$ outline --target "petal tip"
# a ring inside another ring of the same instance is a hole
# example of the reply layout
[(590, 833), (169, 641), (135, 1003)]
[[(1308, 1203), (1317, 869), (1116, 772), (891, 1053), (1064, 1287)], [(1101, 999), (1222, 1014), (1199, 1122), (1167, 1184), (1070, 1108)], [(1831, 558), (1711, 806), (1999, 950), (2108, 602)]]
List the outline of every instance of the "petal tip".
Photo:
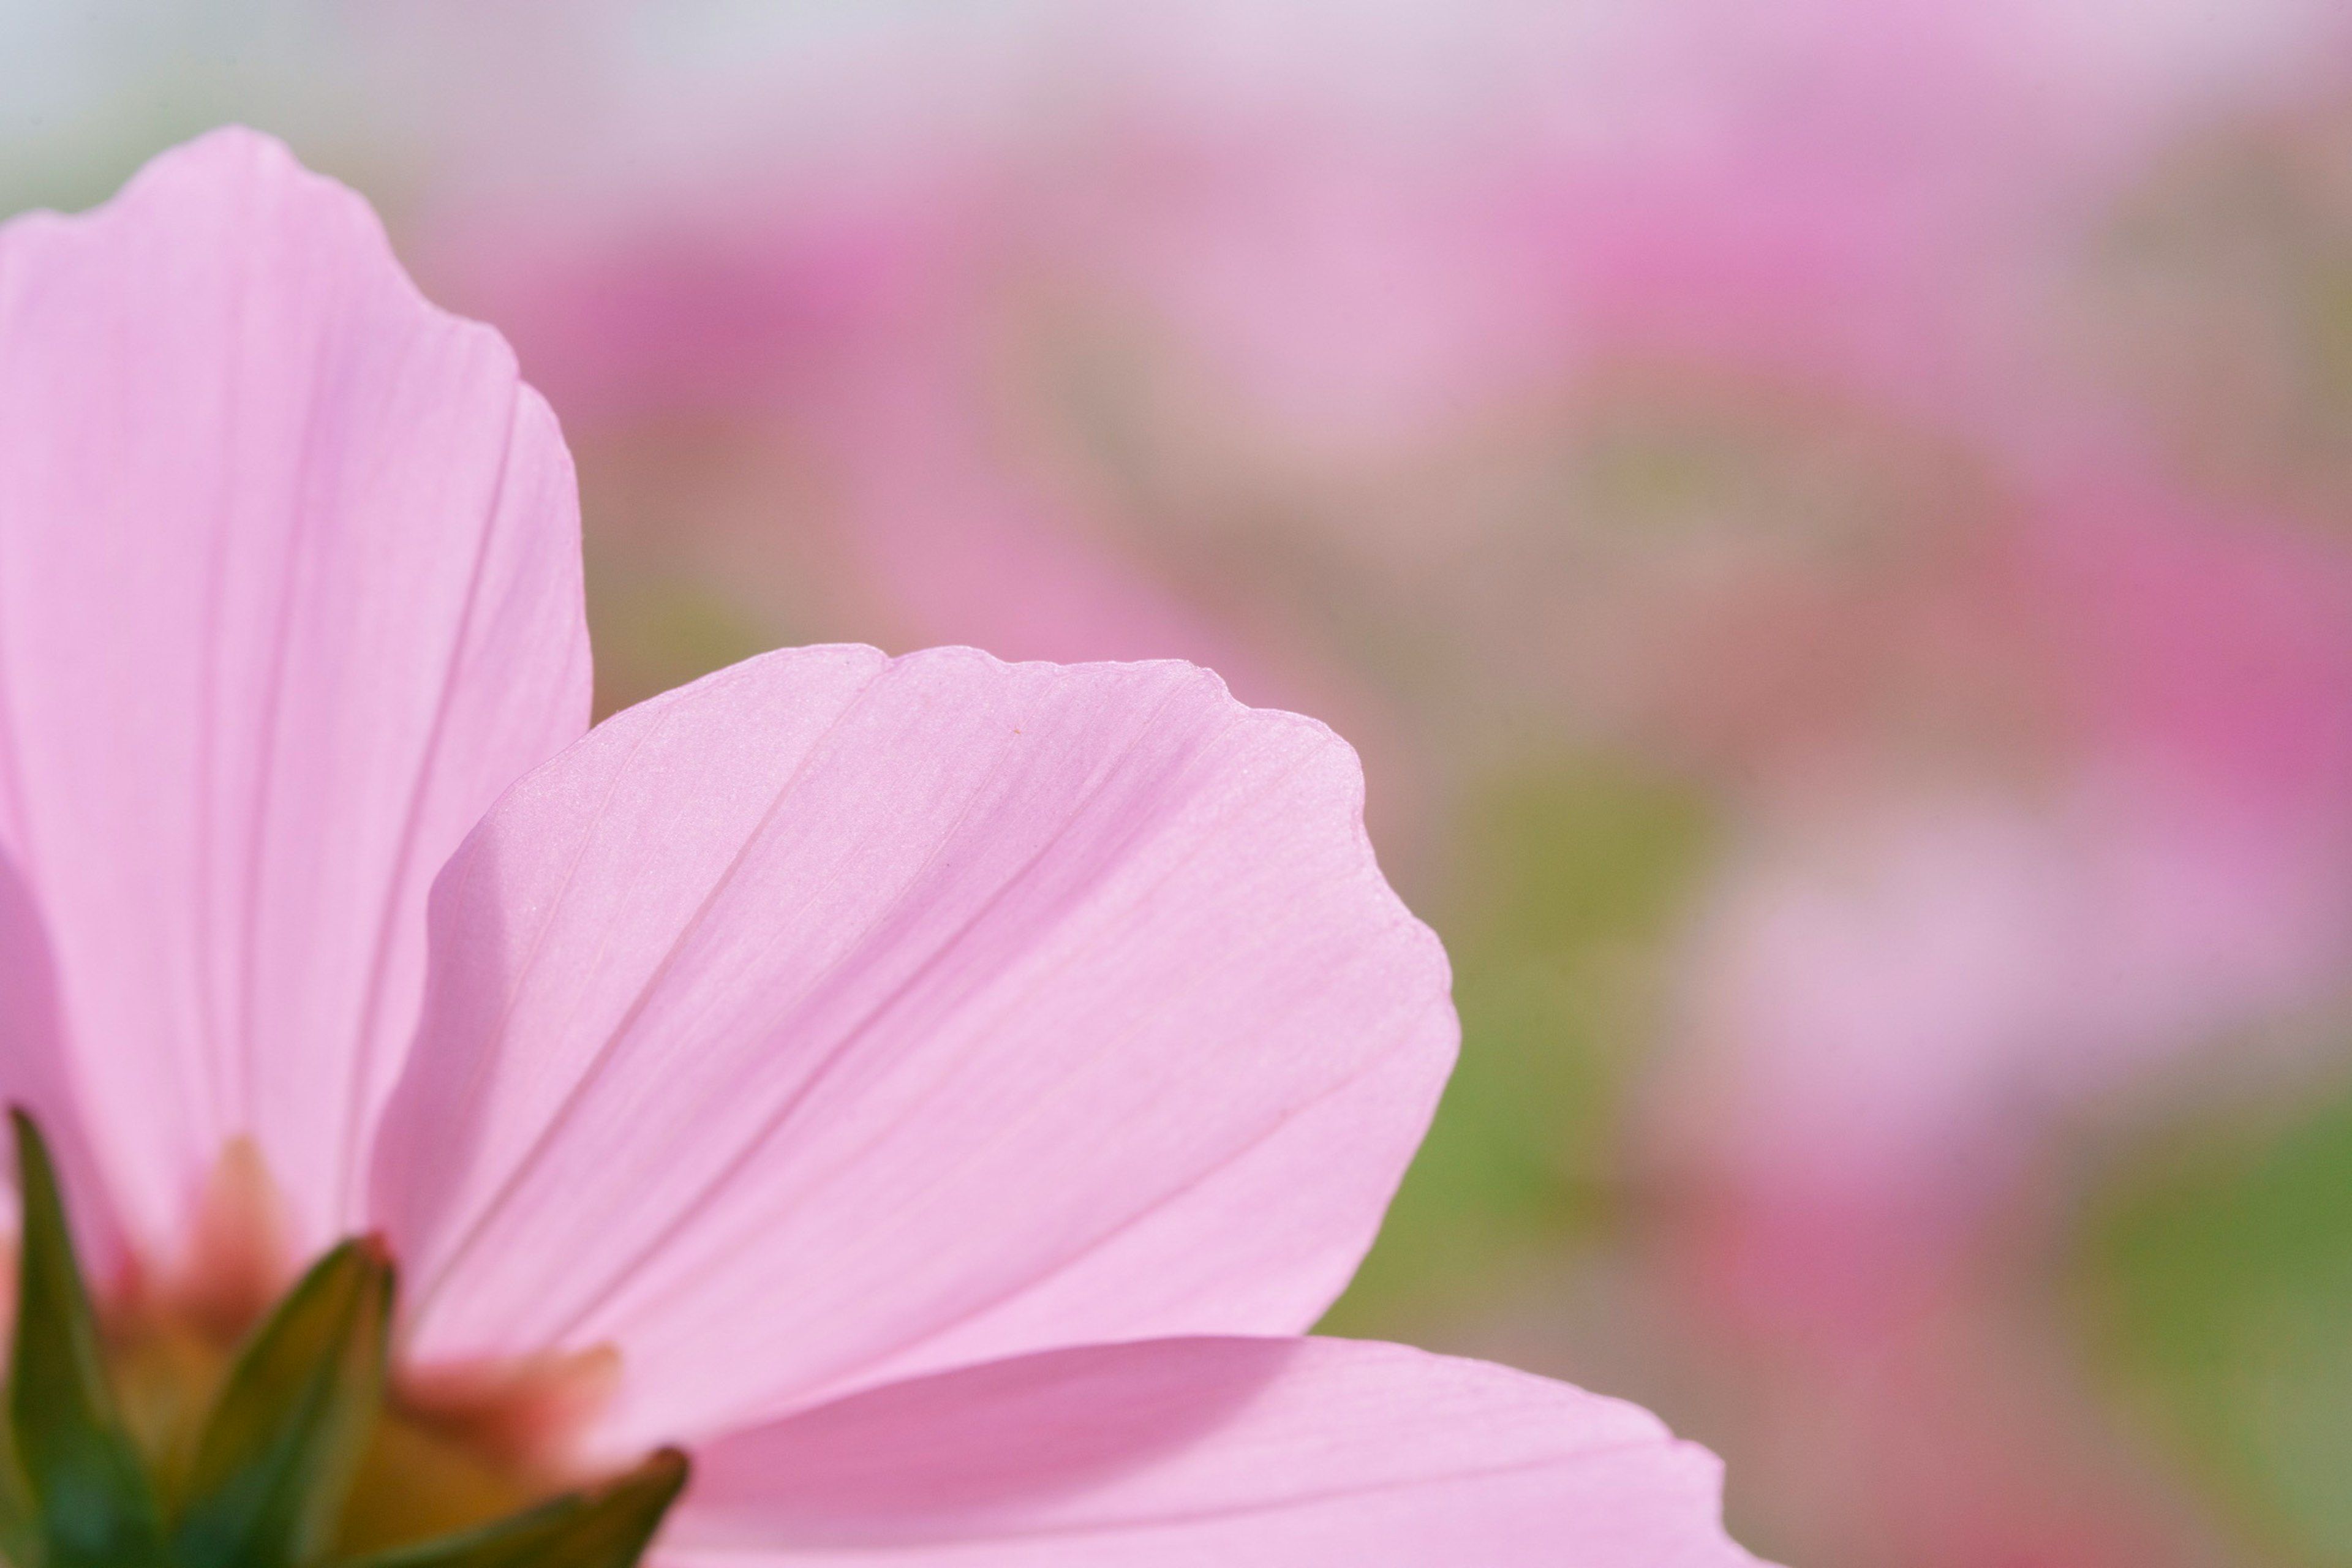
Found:
[[(490, 324), (447, 310), (426, 297), (401, 260), (372, 202), (357, 189), (305, 163), (289, 144), (274, 134), (232, 121), (155, 153), (107, 200), (72, 215), (33, 210), (0, 225), (0, 235), (21, 227), (103, 226), (118, 216), (223, 203), (247, 205), (275, 205), (355, 231), (353, 249), (377, 272), (376, 286), (397, 291), (419, 312), (444, 327), (478, 337), (502, 360), (506, 372), (520, 384), (520, 363), (506, 337)], [(544, 400), (526, 384), (522, 392), (554, 419)]]

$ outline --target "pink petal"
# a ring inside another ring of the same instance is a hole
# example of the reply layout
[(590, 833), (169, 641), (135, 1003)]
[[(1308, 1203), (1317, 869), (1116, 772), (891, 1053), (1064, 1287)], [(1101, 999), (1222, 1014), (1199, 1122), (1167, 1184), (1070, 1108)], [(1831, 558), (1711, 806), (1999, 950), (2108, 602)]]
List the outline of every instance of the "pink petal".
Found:
[(932, 1562), (984, 1568), (1219, 1564), (1219, 1568), (1558, 1565), (1600, 1568), (1724, 1568), (1753, 1562), (1721, 1531), (1718, 1462), (1635, 1406), (1487, 1363), (1442, 1358), (1394, 1345), (1328, 1340), (1191, 1339), (1065, 1350), (890, 1385), (726, 1439), (697, 1453), (697, 1479), (659, 1553), (665, 1568), (769, 1563), (895, 1568)]
[[(254, 1134), (314, 1242), (353, 1215), (362, 1132), (397, 1073), (422, 994), (425, 900), (432, 873), (499, 791), (585, 726), (588, 675), (572, 472), (552, 420), (493, 332), (435, 311), (405, 280), (366, 205), (260, 135), (226, 130), (156, 160), (114, 203), (83, 218), (36, 214), (0, 230), (0, 836), (47, 930), (60, 1031), (90, 1135), (131, 1233), (152, 1248), (178, 1229), (196, 1184), (234, 1134)], [(39, 954), (11, 951), (0, 969), (38, 973)]]
[(965, 648), (888, 659), (869, 648), (822, 647), (761, 657), (621, 715), (501, 801), (436, 887), (434, 975), (415, 1061), (389, 1114), (376, 1169), (376, 1210), (415, 1280), (412, 1352), (427, 1362), (616, 1343), (627, 1366), (603, 1436), (618, 1450), (761, 1419), (855, 1384), (1075, 1342), (1205, 1331), (1295, 1331), (1319, 1314), (1357, 1263), (1426, 1123), (1457, 1038), (1442, 950), (1386, 889), (1362, 833), (1354, 754), (1312, 721), (1239, 706), (1212, 675), (1184, 664), (1008, 666)]
[[(59, 1020), (54, 961), (41, 916), (15, 866), (0, 854), (0, 1101), (33, 1111), (59, 1164), (82, 1257), (102, 1275), (115, 1274), (123, 1261), (121, 1230), (90, 1142)], [(0, 1141), (0, 1188), (12, 1193), (16, 1184), (15, 1150)], [(16, 1203), (0, 1201), (0, 1233), (14, 1242), (19, 1215)], [(0, 1321), (13, 1309), (9, 1292), (0, 1291)]]

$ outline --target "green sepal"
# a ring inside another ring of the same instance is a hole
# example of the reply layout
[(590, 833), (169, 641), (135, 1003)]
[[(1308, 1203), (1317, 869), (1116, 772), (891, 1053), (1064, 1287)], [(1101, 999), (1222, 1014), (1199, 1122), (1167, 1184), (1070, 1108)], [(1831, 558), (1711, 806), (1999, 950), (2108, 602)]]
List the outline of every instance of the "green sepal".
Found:
[(0, 1561), (12, 1568), (43, 1568), (45, 1558), (39, 1536), (40, 1521), (15, 1450), (12, 1422), (0, 1414)]
[(172, 1544), (177, 1568), (296, 1568), (325, 1555), (383, 1400), (395, 1279), (381, 1244), (366, 1238), (341, 1244), (314, 1266), (243, 1347), (199, 1436)]
[(634, 1568), (688, 1480), (690, 1467), (684, 1453), (664, 1448), (626, 1475), (593, 1490), (570, 1493), (528, 1511), (464, 1533), (348, 1560), (341, 1568)]
[(16, 1462), (37, 1515), (42, 1568), (169, 1568), (160, 1509), (137, 1452), (117, 1409), (103, 1365), (90, 1299), (76, 1258), (53, 1162), (36, 1125), (22, 1110), (12, 1110), (23, 1213), (16, 1319), (7, 1412)]

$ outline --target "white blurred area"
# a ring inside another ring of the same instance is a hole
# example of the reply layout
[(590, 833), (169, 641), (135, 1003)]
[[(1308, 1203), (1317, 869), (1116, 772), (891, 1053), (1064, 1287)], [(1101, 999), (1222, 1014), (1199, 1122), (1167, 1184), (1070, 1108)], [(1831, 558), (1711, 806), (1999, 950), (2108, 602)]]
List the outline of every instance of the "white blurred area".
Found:
[(2301, 66), (2335, 21), (2325, 0), (2006, 0), (1978, 5), (1805, 0), (1763, 7), (1699, 0), (1661, 5), (1625, 0), (1221, 0), (1176, 7), (1058, 0), (7, 0), (0, 8), (0, 184), (11, 205), (102, 189), (154, 148), (227, 119), (244, 120), (289, 137), (311, 156), (410, 183), (525, 180), (593, 191), (747, 157), (766, 164), (874, 156), (950, 135), (1021, 135), (1106, 109), (1249, 121), (1269, 114), (1333, 119), (1370, 144), (1423, 150), (1454, 137), (1531, 137), (1566, 148), (1690, 136), (1849, 41), (1856, 25), (1945, 51), (1994, 59), (2065, 97), (2086, 124), (2121, 125), (2149, 103), (2242, 89)]

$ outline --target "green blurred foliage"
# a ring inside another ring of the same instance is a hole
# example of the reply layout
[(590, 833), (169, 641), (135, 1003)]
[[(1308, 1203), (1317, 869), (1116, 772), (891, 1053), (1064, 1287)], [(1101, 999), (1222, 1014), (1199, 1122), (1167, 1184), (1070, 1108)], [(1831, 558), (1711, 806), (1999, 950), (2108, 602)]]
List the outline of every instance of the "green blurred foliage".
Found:
[(724, 599), (705, 577), (678, 571), (645, 571), (630, 561), (615, 563), (592, 546), (587, 552), (585, 584), (595, 668), (594, 712), (601, 718), (780, 645), (779, 639), (751, 612)]
[(2352, 1093), (2338, 1089), (2290, 1129), (2252, 1126), (2181, 1133), (2156, 1142), (2120, 1169), (2086, 1208), (2072, 1291), (2084, 1344), (2126, 1410), (2171, 1450), (2243, 1532), (2280, 1561), (2315, 1565), (2352, 1563)]
[(1444, 1338), (1432, 1325), (1480, 1303), (1499, 1274), (1531, 1256), (1550, 1259), (1604, 1238), (1622, 1216), (1626, 1094), (1656, 1030), (1659, 952), (1716, 838), (1705, 802), (1689, 785), (1617, 758), (1580, 755), (1512, 770), (1471, 791), (1458, 817), (1454, 885), (1435, 919), (1453, 959), (1465, 1037), (1461, 1058), (1431, 1131), (1353, 1287), (1324, 1321), (1325, 1331), (1353, 1335)]

